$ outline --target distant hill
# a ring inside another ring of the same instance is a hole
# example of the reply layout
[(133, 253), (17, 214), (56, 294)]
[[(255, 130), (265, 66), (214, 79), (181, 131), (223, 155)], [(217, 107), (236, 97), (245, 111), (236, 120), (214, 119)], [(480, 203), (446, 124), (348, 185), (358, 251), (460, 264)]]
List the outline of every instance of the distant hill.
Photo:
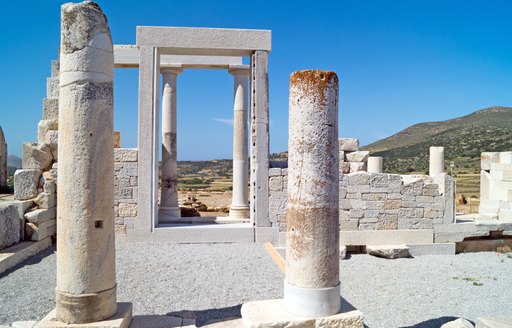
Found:
[(459, 118), (437, 122), (420, 123), (407, 128), (389, 137), (366, 146), (362, 149), (371, 151), (371, 155), (384, 157), (384, 168), (386, 172), (404, 173), (411, 172), (426, 172), (428, 168), (429, 146), (444, 146), (446, 163), (454, 161), (458, 172), (478, 172), (480, 168), (480, 153), (486, 151), (512, 151), (512, 107), (490, 107)]
[(10, 167), (17, 168), (21, 168), (22, 166), (22, 160), (20, 157), (13, 155), (8, 155), (7, 158), (7, 166)]

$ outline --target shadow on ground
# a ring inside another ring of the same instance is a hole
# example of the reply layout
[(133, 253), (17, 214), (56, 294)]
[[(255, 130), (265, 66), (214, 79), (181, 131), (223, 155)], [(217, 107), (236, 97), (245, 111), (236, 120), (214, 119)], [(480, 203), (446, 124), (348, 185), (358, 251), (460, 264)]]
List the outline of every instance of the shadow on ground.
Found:
[(46, 249), (35, 255), (30, 257), (22, 262), (2, 273), (0, 275), (0, 279), (21, 268), (25, 266), (33, 265), (38, 263), (48, 256), (52, 255), (56, 250), (56, 246), (54, 243), (53, 245)]

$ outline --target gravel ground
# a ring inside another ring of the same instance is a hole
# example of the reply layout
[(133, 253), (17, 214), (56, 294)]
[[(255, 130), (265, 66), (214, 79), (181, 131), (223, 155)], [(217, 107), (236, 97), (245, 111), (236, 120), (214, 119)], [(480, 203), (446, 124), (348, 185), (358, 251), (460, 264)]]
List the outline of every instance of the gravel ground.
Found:
[[(487, 252), (464, 254), (453, 256), (424, 256), (413, 259), (386, 260), (365, 255), (353, 255), (347, 260), (342, 261), (340, 276), (343, 297), (365, 315), (365, 323), (369, 328), (411, 327), (420, 328), (435, 327), (461, 316), (473, 321), (482, 316), (510, 314), (512, 295), (508, 290), (512, 284), (512, 257)], [(250, 300), (282, 298), (282, 275), (261, 244), (162, 244), (140, 243), (118, 247), (117, 254), (118, 301), (128, 301), (133, 303), (134, 315), (162, 315), (195, 316), (198, 326), (212, 319), (240, 316), (240, 305)], [(54, 247), (21, 264), (16, 268), (0, 276), (0, 325), (22, 320), (39, 320), (54, 307), (55, 269)]]

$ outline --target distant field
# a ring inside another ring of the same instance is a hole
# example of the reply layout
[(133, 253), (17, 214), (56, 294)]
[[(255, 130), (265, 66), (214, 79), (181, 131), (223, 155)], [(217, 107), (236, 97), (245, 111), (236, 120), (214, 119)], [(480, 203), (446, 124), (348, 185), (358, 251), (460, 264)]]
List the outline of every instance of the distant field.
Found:
[(460, 193), (467, 197), (479, 198), (480, 190), (480, 174), (456, 174), (456, 183), (457, 193)]

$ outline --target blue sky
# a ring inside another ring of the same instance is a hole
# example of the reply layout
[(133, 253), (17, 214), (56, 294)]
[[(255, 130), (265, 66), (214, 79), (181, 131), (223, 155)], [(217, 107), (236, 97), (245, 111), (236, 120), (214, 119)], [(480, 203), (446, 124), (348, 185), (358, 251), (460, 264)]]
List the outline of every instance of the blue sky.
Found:
[[(108, 17), (114, 44), (134, 44), (136, 25), (272, 29), (272, 51), (269, 58), (271, 139), (271, 152), (285, 151), (287, 147), (289, 74), (299, 69), (326, 69), (336, 71), (340, 80), (340, 136), (359, 138), (363, 145), (381, 139), (415, 123), (450, 119), (493, 105), (512, 106), (512, 1), (504, 0), (354, 1), (137, 1), (97, 1)], [(46, 92), (46, 79), (50, 73), (50, 61), (57, 58), (60, 39), (60, 5), (66, 1), (41, 0), (28, 2), (9, 1), (2, 4), (3, 16), (0, 25), (2, 30), (0, 72), (1, 72), (0, 121), (8, 142), (10, 153), (20, 156), (22, 142), (37, 140), (37, 125), (42, 115), (42, 101)], [(185, 160), (232, 158), (232, 131), (228, 121), (232, 118), (233, 79), (226, 71), (188, 71), (178, 77), (178, 159)], [(123, 69), (115, 72), (115, 128), (121, 131), (123, 147), (137, 147), (137, 99), (138, 87), (137, 70)]]

